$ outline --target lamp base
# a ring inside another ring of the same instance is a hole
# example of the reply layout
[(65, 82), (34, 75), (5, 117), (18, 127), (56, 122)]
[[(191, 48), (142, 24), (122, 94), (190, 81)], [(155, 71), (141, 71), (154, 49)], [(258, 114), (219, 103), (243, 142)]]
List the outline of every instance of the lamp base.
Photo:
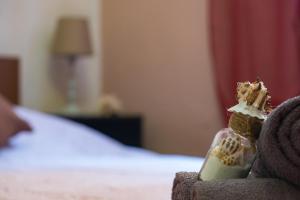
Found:
[(76, 64), (75, 66), (76, 57), (74, 56), (70, 56), (69, 58), (68, 56), (69, 64), (69, 68), (70, 76), (68, 82), (67, 100), (67, 104), (63, 111), (66, 115), (76, 115), (80, 113), (80, 109), (77, 104), (77, 93), (76, 74)]
[(72, 104), (68, 104), (62, 111), (64, 114), (69, 115), (77, 115), (81, 113), (81, 111), (77, 104), (73, 103)]

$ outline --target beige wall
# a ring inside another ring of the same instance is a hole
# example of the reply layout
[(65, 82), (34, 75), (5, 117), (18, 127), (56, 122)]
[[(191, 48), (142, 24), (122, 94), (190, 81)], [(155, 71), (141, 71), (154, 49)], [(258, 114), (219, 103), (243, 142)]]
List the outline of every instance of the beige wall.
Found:
[(58, 85), (56, 78), (60, 75), (61, 84), (63, 84), (66, 75), (58, 68), (54, 70), (50, 68), (50, 50), (51, 42), (57, 19), (63, 15), (75, 15), (86, 16), (90, 19), (91, 29), (93, 40), (95, 52), (93, 56), (82, 60), (82, 65), (87, 66), (80, 69), (79, 80), (83, 86), (80, 90), (80, 101), (84, 110), (93, 110), (99, 95), (101, 86), (99, 79), (101, 73), (100, 69), (101, 43), (100, 39), (101, 15), (99, 14), (101, 7), (99, 0), (28, 0), (24, 1), (20, 0), (0, 0), (0, 55), (15, 55), (20, 57), (22, 66), (21, 77), (21, 100), (23, 105), (33, 108), (53, 111), (64, 105), (64, 93), (62, 85)]
[(123, 101), (128, 112), (142, 112), (145, 118), (145, 128), (144, 143), (148, 148), (167, 153), (184, 153), (198, 155), (205, 155), (213, 136), (221, 125), (214, 89), (208, 44), (207, 6), (205, 0), (103, 0), (103, 65), (104, 91), (118, 95)]

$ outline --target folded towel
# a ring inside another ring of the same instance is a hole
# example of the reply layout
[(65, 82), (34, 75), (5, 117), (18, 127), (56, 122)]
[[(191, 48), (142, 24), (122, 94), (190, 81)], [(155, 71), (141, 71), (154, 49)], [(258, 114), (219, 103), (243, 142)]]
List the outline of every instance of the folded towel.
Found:
[(203, 182), (199, 181), (195, 183), (192, 189), (192, 199), (195, 200), (258, 200), (298, 200), (300, 197), (300, 190), (294, 186), (287, 183), (283, 181), (278, 179), (264, 178), (257, 178), (255, 179), (230, 179), (219, 181), (213, 181)]
[(274, 110), (263, 125), (258, 142), (258, 151), (257, 158), (253, 166), (252, 171), (253, 175), (259, 177), (280, 178), (298, 186), (300, 186), (300, 96), (288, 100), (283, 103)]
[(173, 183), (172, 196), (172, 200), (190, 200), (191, 198), (191, 189), (195, 182), (196, 184), (198, 177), (198, 173), (194, 172), (179, 172), (178, 174), (177, 172)]
[(300, 190), (295, 186), (289, 184), (282, 180), (276, 179), (267, 178), (263, 179), (258, 178), (250, 179), (229, 179), (225, 180), (205, 181), (195, 181), (197, 178), (197, 173), (186, 173), (177, 173), (175, 178), (173, 188), (172, 195), (172, 200), (241, 200), (239, 199), (248, 200), (285, 200), (283, 199), (294, 200), (299, 199), (300, 195)]

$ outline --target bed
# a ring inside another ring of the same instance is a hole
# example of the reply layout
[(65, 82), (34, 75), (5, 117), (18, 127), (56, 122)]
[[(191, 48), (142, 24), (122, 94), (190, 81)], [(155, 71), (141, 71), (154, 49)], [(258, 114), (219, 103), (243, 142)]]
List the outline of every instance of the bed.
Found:
[(29, 122), (35, 131), (30, 134), (26, 133), (20, 134), (13, 138), (10, 146), (1, 150), (0, 157), (0, 199), (79, 199), (170, 199), (170, 193), (173, 179), (175, 172), (183, 170), (190, 171), (199, 170), (202, 159), (189, 157), (172, 155), (162, 155), (149, 151), (132, 147), (128, 147), (106, 136), (84, 126), (56, 117), (34, 111), (17, 106), (16, 111), (21, 117)]
[(12, 139), (9, 146), (0, 150), (0, 200), (52, 200), (56, 199), (63, 200), (86, 200), (143, 199), (170, 199), (172, 183), (175, 172), (180, 171), (198, 171), (204, 159), (199, 158), (175, 155), (164, 155), (143, 149), (126, 146), (109, 137), (94, 130), (67, 120), (22, 107), (16, 105), (15, 112), (32, 126), (33, 132), (29, 134), (26, 132), (19, 134)]

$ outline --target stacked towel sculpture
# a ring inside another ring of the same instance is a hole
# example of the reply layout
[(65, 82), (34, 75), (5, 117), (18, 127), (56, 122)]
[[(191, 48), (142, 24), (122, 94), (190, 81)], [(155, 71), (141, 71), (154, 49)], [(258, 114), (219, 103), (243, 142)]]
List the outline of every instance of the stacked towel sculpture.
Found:
[(288, 100), (276, 108), (270, 115), (264, 124), (258, 142), (258, 151), (257, 158), (253, 166), (250, 176), (246, 179), (234, 179), (207, 181), (197, 181), (197, 173), (189, 173), (187, 172), (177, 173), (174, 181), (172, 195), (172, 200), (228, 200), (236, 200), (240, 199), (247, 200), (280, 200), (285, 199), (292, 200), (300, 199), (300, 96)]

